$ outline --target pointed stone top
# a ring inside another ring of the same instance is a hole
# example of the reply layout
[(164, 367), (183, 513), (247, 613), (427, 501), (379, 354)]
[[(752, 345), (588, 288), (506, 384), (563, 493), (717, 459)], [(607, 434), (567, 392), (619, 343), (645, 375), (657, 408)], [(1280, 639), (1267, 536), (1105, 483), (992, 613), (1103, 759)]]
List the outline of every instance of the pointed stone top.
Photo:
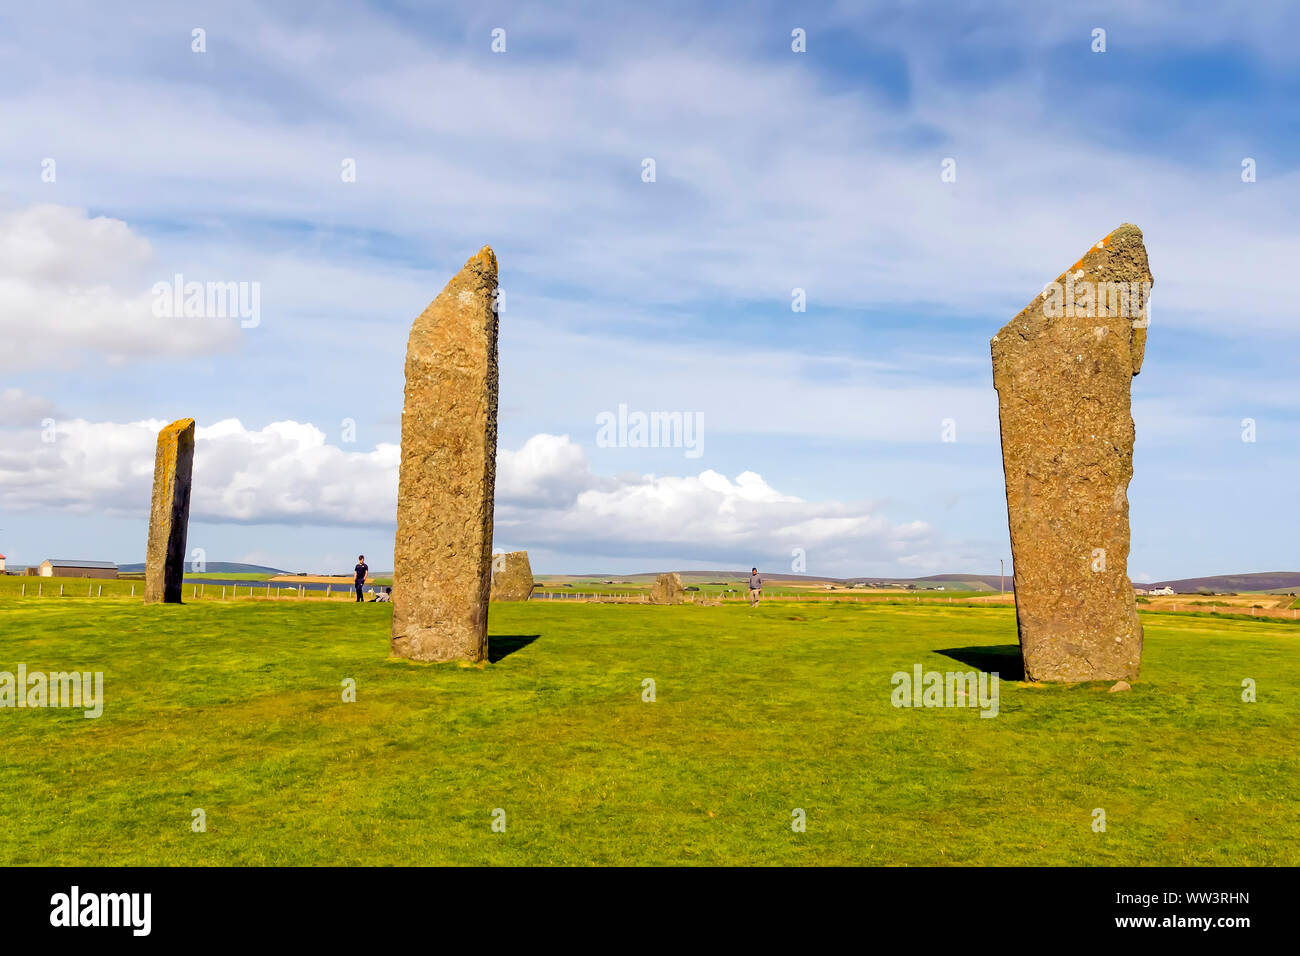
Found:
[(166, 426), (160, 431), (160, 435), (177, 434), (184, 432), (195, 427), (195, 420), (191, 417), (177, 420)]
[(475, 256), (468, 260), (464, 268), (486, 276), (497, 277), (498, 265), (496, 255), (490, 246), (484, 245)]
[(1104, 237), (1077, 261), (1071, 267), (1072, 271), (1083, 268), (1088, 256), (1095, 251), (1105, 250), (1115, 252), (1135, 243), (1140, 247), (1143, 242), (1143, 235), (1139, 227), (1130, 223), (1123, 223)]
[[(1055, 309), (1054, 317), (1060, 315), (1062, 298), (1071, 286), (1090, 283), (1095, 289), (1098, 283), (1137, 284), (1149, 291), (1152, 280), (1141, 230), (1135, 224), (1123, 223), (1087, 249), (1081, 257), (1049, 284), (996, 334), (991, 341), (996, 366), (998, 353), (1020, 341), (1031, 339), (1043, 328), (1061, 320), (1045, 316), (1044, 307), (1050, 300)], [(1145, 292), (1141, 301), (1130, 306), (1135, 312), (1129, 333), (1133, 374), (1137, 374), (1142, 364), (1146, 334)], [(1078, 318), (1068, 318), (1063, 321), (1093, 330), (1099, 323), (1092, 316), (1079, 314)], [(1073, 305), (1064, 314), (1075, 316)]]

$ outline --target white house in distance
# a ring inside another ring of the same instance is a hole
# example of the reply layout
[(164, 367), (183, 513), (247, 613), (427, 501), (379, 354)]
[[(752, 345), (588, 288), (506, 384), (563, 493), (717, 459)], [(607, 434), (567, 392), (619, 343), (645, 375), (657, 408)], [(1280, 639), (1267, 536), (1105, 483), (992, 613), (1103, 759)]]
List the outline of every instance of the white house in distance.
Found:
[(1172, 587), (1165, 586), (1158, 588), (1151, 589), (1147, 592), (1151, 595), (1173, 595), (1177, 593)]
[(4, 554), (0, 554), (0, 573), (5, 573), (6, 569), (6, 557)]

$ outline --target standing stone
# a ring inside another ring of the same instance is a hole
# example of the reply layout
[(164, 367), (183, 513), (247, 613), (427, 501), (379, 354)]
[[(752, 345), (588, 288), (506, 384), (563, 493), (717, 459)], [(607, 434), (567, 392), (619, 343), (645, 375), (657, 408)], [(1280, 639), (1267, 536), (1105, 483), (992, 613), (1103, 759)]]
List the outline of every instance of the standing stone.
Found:
[(651, 603), (660, 605), (681, 604), (683, 599), (684, 589), (678, 573), (666, 573), (658, 575), (651, 591)]
[(534, 590), (534, 581), (527, 550), (493, 555), (493, 565), (491, 595), (492, 601), (527, 601)]
[(192, 481), (192, 473), (195, 442), (195, 420), (186, 418), (176, 421), (162, 429), (158, 434), (146, 558), (145, 603), (181, 603)]
[(406, 359), (394, 568), (391, 648), (394, 655), (424, 661), (483, 661), (488, 651), (487, 622), (491, 575), (498, 393), (497, 259), (486, 245), (469, 261), (415, 321), (410, 334)]
[(1013, 562), (1018, 631), (1027, 680), (1071, 682), (1136, 678), (1139, 671), (1143, 635), (1127, 570), (1130, 541), (1127, 490), (1132, 475), (1135, 432), (1130, 407), (1131, 382), (1143, 362), (1151, 275), (1140, 229), (1125, 223), (1099, 242), (991, 339), (994, 384), (997, 391)]

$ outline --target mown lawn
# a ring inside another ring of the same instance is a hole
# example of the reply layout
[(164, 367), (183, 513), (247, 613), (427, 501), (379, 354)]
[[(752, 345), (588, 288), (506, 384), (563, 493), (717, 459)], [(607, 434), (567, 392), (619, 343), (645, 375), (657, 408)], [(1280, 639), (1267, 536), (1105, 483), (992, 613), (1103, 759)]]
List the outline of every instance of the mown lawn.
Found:
[[(1299, 864), (1300, 860), (1300, 645), (1300, 629), (1271, 623), (1147, 614), (1144, 677), (1127, 693), (1107, 694), (1107, 686), (1041, 687), (1003, 681), (998, 717), (984, 720), (975, 709), (901, 709), (890, 705), (894, 671), (970, 669), (968, 662), (1014, 671), (1015, 614), (1010, 608), (805, 604), (658, 607), (543, 603), (492, 606), (493, 662), (478, 669), (387, 660), (388, 606), (252, 600), (149, 607), (123, 598), (27, 600), (0, 596), (0, 671), (103, 670), (107, 702), (101, 719), (85, 719), (80, 711), (0, 709), (0, 864)], [(1258, 702), (1241, 701), (1243, 677), (1257, 681)], [(191, 832), (193, 809), (206, 812), (207, 833)], [(1106, 811), (1106, 833), (1093, 832), (1094, 808)], [(806, 833), (790, 827), (795, 808), (806, 811)], [(347, 678), (356, 680), (356, 703), (341, 701)], [(645, 678), (655, 680), (656, 702), (642, 702)], [(491, 828), (497, 808), (505, 811), (505, 833)]]

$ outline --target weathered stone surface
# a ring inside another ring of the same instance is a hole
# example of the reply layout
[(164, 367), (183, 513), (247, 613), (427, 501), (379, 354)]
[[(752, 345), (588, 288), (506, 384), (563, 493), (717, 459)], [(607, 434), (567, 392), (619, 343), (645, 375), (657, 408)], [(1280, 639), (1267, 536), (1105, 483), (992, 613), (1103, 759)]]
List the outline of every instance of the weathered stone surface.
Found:
[[(1013, 562), (1018, 629), (1027, 679), (1068, 682), (1137, 677), (1143, 638), (1127, 568), (1130, 539), (1127, 490), (1131, 478), (1135, 432), (1130, 407), (1131, 379), (1140, 371), (1145, 347), (1147, 298), (1151, 277), (1141, 231), (1126, 223), (1099, 242), (1003, 328), (991, 341), (994, 381), (997, 390)], [(1126, 309), (1116, 309), (1109, 292), (1121, 282), (1132, 297)]]
[(675, 573), (665, 573), (658, 575), (651, 591), (651, 603), (665, 605), (683, 603), (684, 589), (679, 574)]
[(493, 566), (491, 596), (492, 601), (527, 601), (534, 590), (534, 582), (527, 550), (493, 555)]
[(498, 319), (495, 309), (498, 261), (486, 245), (460, 270), (413, 324), (407, 349), (395, 551), (391, 648), (395, 655), (425, 661), (483, 661), (488, 651), (487, 620), (490, 594), (498, 396)]
[(186, 418), (174, 422), (159, 431), (156, 449), (155, 467), (146, 555), (146, 573), (144, 599), (146, 603), (181, 603), (192, 481), (193, 460), (195, 443), (195, 420)]

